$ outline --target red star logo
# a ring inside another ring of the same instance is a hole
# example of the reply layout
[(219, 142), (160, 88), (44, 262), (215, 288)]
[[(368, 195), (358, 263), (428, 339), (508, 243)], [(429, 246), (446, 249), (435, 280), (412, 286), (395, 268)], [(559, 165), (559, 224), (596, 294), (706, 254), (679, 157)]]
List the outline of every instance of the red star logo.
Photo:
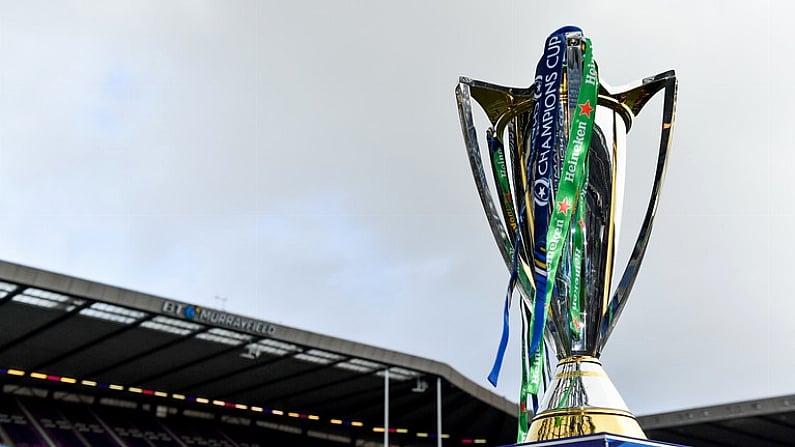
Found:
[(524, 402), (520, 402), (520, 412), (525, 413), (527, 409), (526, 408), (526, 404)]
[(590, 100), (587, 100), (586, 103), (577, 105), (580, 107), (580, 114), (583, 115), (590, 117), (590, 116), (594, 109), (593, 108), (590, 104)]
[(580, 323), (578, 319), (576, 318), (574, 319), (573, 320), (573, 324), (576, 330), (580, 328)]
[(571, 206), (568, 201), (566, 197), (563, 200), (557, 203), (558, 207), (558, 212), (561, 213), (567, 214), (571, 208)]
[(580, 227), (580, 228), (584, 229), (585, 225), (585, 223), (581, 218), (578, 222), (578, 224)]

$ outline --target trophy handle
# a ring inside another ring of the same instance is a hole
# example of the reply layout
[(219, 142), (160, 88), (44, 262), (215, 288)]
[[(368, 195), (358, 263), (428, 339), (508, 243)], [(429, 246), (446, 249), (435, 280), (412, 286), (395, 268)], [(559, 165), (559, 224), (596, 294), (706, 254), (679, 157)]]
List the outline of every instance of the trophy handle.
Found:
[[(462, 77), (456, 89), (456, 97), (461, 125), (471, 167), (480, 198), (491, 230), (506, 265), (510, 271), (513, 261), (515, 247), (501, 218), (498, 209), (493, 200), (484, 169), (471, 108), (471, 97), (475, 97), (486, 112), (493, 125), (499, 130), (504, 127), (507, 122), (504, 118), (511, 115), (513, 108), (514, 98), (518, 96), (530, 98), (533, 94), (529, 89), (518, 89), (499, 86)], [(529, 265), (520, 250), (519, 256), (521, 268), (526, 271), (526, 276), (532, 284), (532, 273)], [(527, 300), (533, 296), (533, 290), (527, 290), (522, 283), (518, 282), (519, 289)]]
[(655, 177), (648, 207), (641, 225), (635, 245), (615, 292), (610, 301), (601, 325), (597, 347), (600, 353), (614, 328), (636, 279), (639, 267), (645, 255), (660, 198), (660, 192), (666, 171), (675, 116), (677, 89), (677, 79), (674, 71), (670, 70), (652, 77), (644, 79), (639, 84), (616, 94), (600, 89), (600, 100), (603, 94), (616, 101), (623, 111), (622, 115), (627, 123), (627, 131), (632, 120), (656, 93), (664, 89), (664, 99), (661, 132)]

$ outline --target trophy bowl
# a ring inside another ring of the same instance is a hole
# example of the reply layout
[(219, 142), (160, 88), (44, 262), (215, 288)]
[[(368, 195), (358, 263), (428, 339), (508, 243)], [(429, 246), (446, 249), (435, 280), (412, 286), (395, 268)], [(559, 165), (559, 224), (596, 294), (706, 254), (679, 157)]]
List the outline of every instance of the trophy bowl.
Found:
[[(456, 91), (459, 116), (472, 171), (489, 226), (511, 275), (506, 300), (506, 324), (491, 379), (495, 384), (507, 339), (507, 314), (515, 288), (519, 292), (522, 317), (522, 391), (520, 396), (519, 441), (534, 441), (605, 432), (645, 439), (645, 435), (603, 369), (599, 357), (627, 301), (648, 244), (666, 168), (674, 122), (677, 82), (673, 70), (615, 89), (600, 80), (590, 41), (578, 27), (566, 26), (552, 33), (546, 42), (533, 84), (527, 88), (506, 87), (461, 77)], [(616, 244), (619, 238), (625, 182), (627, 134), (639, 112), (661, 90), (664, 94), (657, 162), (647, 208), (623, 273), (614, 277)], [(473, 100), (481, 107), (491, 126), (486, 131), (487, 155), (482, 154), (472, 111)], [(491, 183), (484, 168), (484, 158), (489, 159)], [(559, 360), (553, 372), (548, 358)], [(534, 408), (534, 417), (529, 421), (530, 399)]]

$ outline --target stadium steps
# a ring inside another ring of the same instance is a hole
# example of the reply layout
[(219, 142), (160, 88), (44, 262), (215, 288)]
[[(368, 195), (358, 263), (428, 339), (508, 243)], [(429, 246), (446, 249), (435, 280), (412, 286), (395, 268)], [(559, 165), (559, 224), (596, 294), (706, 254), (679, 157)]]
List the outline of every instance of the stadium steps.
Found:
[(123, 409), (114, 409), (108, 408), (103, 410), (102, 419), (118, 437), (123, 440), (124, 444), (128, 447), (189, 447), (184, 444), (174, 435), (157, 423), (152, 415), (135, 410)]
[(26, 399), (18, 398), (18, 404), (26, 409), (39, 423), (46, 433), (47, 437), (51, 439), (58, 447), (92, 447), (75, 427), (73, 423), (61, 412), (54, 401), (50, 401), (38, 399)]
[(0, 407), (0, 422), (11, 441), (11, 447), (58, 447), (52, 440), (48, 438), (42, 427), (38, 423), (35, 419), (21, 404), (17, 398), (6, 400)]
[(195, 424), (187, 423), (187, 421), (171, 420), (167, 421), (158, 421), (165, 427), (169, 427), (174, 434), (188, 447), (242, 447), (230, 438), (226, 437), (216, 429), (211, 427), (206, 427), (202, 424)]

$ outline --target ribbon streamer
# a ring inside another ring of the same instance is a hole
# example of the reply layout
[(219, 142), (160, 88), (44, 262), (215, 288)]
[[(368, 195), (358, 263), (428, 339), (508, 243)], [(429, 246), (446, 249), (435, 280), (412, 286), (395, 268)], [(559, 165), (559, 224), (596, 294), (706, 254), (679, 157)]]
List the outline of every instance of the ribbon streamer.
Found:
[[(577, 207), (587, 173), (585, 169), (593, 128), (598, 95), (598, 72), (593, 59), (590, 39), (585, 38), (584, 43), (585, 47), (583, 79), (578, 96), (577, 107), (572, 121), (565, 158), (555, 199), (555, 208), (550, 220), (547, 235), (547, 282), (554, 284), (564, 246), (569, 234), (572, 217)], [(539, 302), (544, 310), (542, 314), (534, 313), (535, 325), (530, 354), (535, 354), (533, 346), (541, 342), (546, 321), (546, 311), (552, 295), (552, 287), (548, 287), (542, 297), (539, 286), (536, 295), (535, 312), (538, 312)], [(542, 374), (540, 365), (531, 365), (530, 381), (532, 385), (539, 382)]]

